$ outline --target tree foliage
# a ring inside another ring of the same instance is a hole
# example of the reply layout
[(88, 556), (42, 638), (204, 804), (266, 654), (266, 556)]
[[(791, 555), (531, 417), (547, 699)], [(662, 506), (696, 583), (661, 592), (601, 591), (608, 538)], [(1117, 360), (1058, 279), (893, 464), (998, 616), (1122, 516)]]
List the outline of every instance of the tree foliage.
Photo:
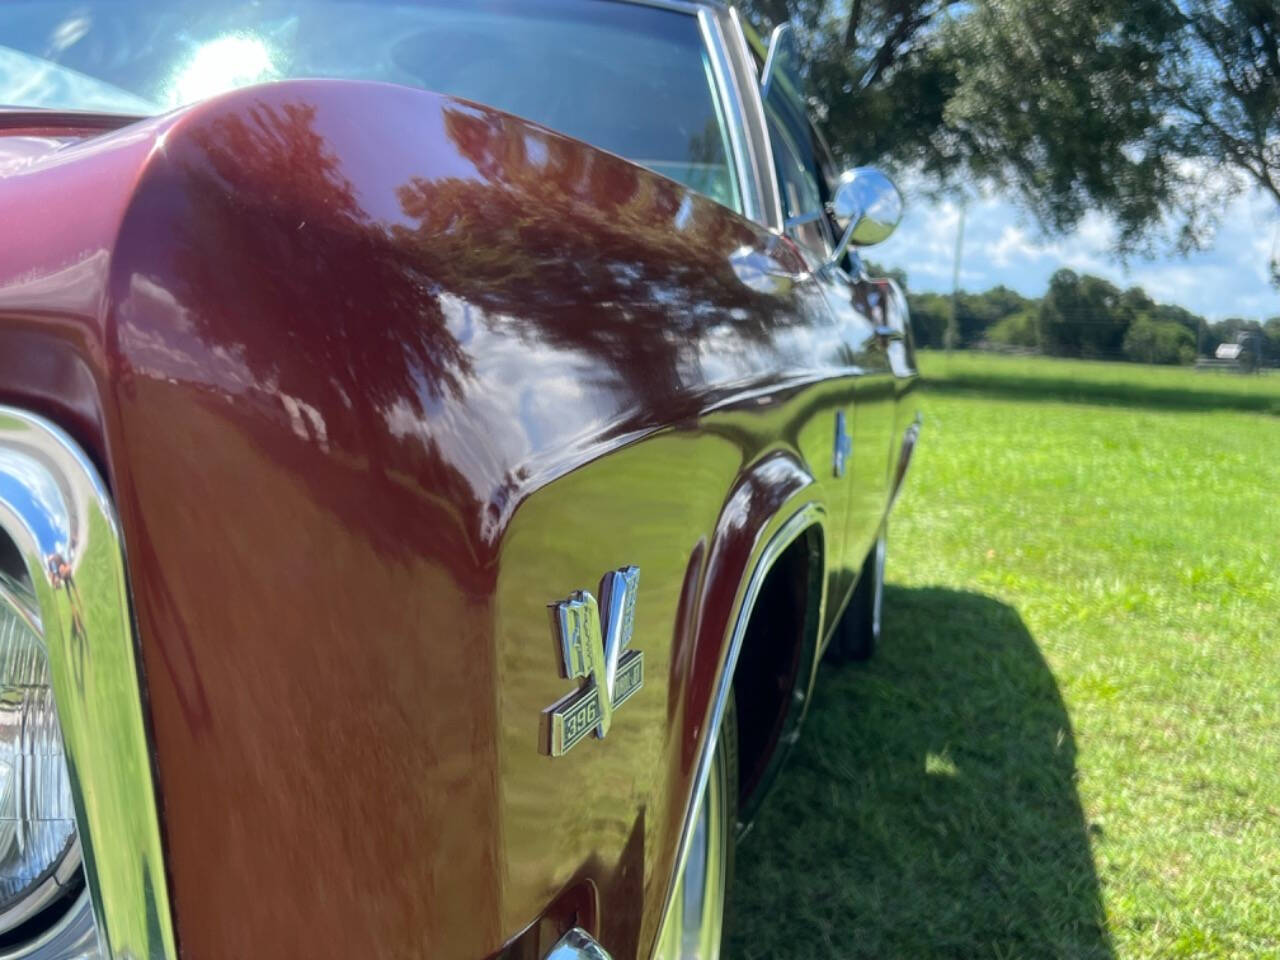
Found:
[(1032, 348), (1039, 346), (1038, 318), (1038, 310), (1032, 306), (1005, 316), (985, 331), (984, 339), (993, 344), (1011, 347)]
[(1271, 0), (746, 0), (747, 13), (763, 28), (788, 20), (794, 24), (807, 57), (810, 92), (828, 139), (843, 160), (921, 172), (939, 186), (973, 180), (1013, 191), (1047, 231), (1069, 231), (1090, 209), (1104, 212), (1117, 224), (1116, 246), (1125, 253), (1171, 242), (1186, 250), (1208, 241), (1227, 197), (1255, 184), (1280, 202), (1280, 5)]
[(1168, 55), (1161, 60), (1156, 92), (1165, 109), (1162, 116), (1168, 129), (1164, 139), (1175, 154), (1211, 163), (1224, 163), (1280, 201), (1280, 6), (1273, 0), (1165, 0), (1174, 28), (1166, 44)]
[(1126, 331), (1126, 320), (1132, 315), (1133, 303), (1124, 303), (1121, 292), (1107, 280), (1087, 275), (1081, 276), (1068, 269), (1060, 269), (1051, 277), (1048, 290), (1039, 308), (1039, 328), (1041, 343), (1046, 352), (1060, 356), (1103, 357), (1119, 353)]
[(1280, 315), (1260, 323), (1235, 317), (1213, 323), (1179, 306), (1155, 302), (1140, 286), (1122, 290), (1104, 279), (1063, 269), (1055, 273), (1043, 298), (1026, 298), (1000, 285), (981, 293), (961, 291), (955, 297), (931, 292), (910, 293), (904, 271), (888, 271), (868, 260), (867, 271), (875, 276), (892, 275), (907, 291), (914, 342), (918, 347), (943, 348), (954, 308), (960, 333), (958, 348), (1031, 349), (1052, 355), (1166, 364), (1189, 364), (1199, 356), (1213, 356), (1220, 343), (1246, 343), (1249, 356), (1269, 365), (1280, 366)]
[(1124, 353), (1129, 359), (1139, 362), (1158, 364), (1184, 364), (1192, 362), (1196, 356), (1194, 335), (1184, 326), (1172, 321), (1154, 319), (1149, 315), (1141, 315), (1127, 330), (1124, 340)]
[(935, 293), (928, 292), (917, 294), (908, 294), (912, 328), (917, 346), (937, 348), (945, 346), (946, 331), (950, 322), (953, 298)]

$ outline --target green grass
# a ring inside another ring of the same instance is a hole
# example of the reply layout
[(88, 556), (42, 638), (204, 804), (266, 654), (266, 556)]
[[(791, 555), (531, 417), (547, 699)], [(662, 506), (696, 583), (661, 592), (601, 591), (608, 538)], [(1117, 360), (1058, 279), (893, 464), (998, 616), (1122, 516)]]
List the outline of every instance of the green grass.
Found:
[(1280, 375), (1249, 378), (1123, 365), (956, 354), (923, 356), (925, 434), (892, 524), (885, 642), (872, 663), (824, 670), (802, 739), (739, 853), (729, 943), (731, 957), (972, 957), (1155, 958), (1280, 957), (1280, 416)]

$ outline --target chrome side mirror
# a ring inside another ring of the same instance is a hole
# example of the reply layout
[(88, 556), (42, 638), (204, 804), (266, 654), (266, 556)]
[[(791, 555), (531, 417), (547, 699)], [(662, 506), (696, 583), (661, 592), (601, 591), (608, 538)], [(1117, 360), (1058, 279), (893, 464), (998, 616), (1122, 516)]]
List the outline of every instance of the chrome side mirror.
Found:
[(891, 180), (879, 170), (869, 167), (859, 167), (845, 172), (838, 181), (829, 209), (837, 224), (843, 228), (843, 233), (830, 260), (835, 263), (842, 259), (849, 246), (869, 246), (882, 242), (893, 233), (901, 218), (903, 206), (901, 194)]

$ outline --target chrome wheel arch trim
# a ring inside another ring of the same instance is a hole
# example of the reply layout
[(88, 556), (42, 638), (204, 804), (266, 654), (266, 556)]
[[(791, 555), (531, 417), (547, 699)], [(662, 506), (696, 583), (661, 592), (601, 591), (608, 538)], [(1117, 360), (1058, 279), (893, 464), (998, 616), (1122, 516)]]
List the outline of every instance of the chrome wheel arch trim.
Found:
[[(661, 914), (655, 933), (654, 947), (660, 942), (685, 865), (710, 774), (721, 726), (733, 688), (733, 677), (749, 623), (765, 579), (780, 556), (808, 530), (817, 527), (826, 543), (826, 508), (815, 497), (813, 487), (805, 487), (794, 495), (795, 499), (803, 498), (804, 502), (798, 504), (792, 501), (779, 510), (763, 528), (759, 540), (764, 544), (755, 550), (749, 566), (750, 574), (745, 577), (736, 597), (729, 640), (712, 702), (706, 736), (700, 745), (691, 794), (683, 818), (674, 871), (668, 881)], [(826, 577), (822, 576), (817, 623), (820, 627), (826, 602)], [(732, 827), (729, 842), (734, 842)]]
[[(21, 557), (30, 588), (12, 583), (0, 598), (36, 629), (46, 649), (76, 813), (88, 894), (104, 956), (134, 960), (177, 960), (165, 871), (152, 763), (119, 526), (108, 492), (93, 463), (69, 435), (46, 419), (12, 407), (0, 406), (0, 532), (9, 537)], [(33, 956), (48, 934), (13, 956)]]
[[(736, 790), (736, 768), (717, 738), (706, 788), (694, 816), (695, 824), (686, 861), (677, 877), (673, 894), (654, 954), (655, 960), (673, 960), (690, 956), (690, 946), (697, 960), (719, 960), (723, 943), (724, 919), (728, 888), (728, 863), (734, 835), (728, 791)], [(722, 767), (723, 777), (715, 775), (717, 767)], [(686, 886), (691, 880), (700, 886)]]
[(881, 638), (885, 564), (887, 549), (887, 521), (882, 526), (874, 548), (874, 571), (872, 609), (872, 634), (877, 642)]

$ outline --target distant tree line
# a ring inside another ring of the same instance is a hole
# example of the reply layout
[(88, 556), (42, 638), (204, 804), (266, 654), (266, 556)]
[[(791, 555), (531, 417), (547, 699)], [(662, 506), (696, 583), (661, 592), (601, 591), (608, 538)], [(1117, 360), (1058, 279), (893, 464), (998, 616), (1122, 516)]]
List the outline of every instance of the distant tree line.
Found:
[(1198, 355), (1212, 356), (1220, 343), (1235, 343), (1243, 332), (1252, 334), (1250, 341), (1257, 344), (1256, 355), (1263, 363), (1280, 364), (1280, 315), (1262, 322), (1237, 318), (1211, 322), (1179, 306), (1157, 303), (1139, 286), (1123, 290), (1103, 278), (1061, 269), (1054, 273), (1044, 296), (1030, 299), (1000, 284), (982, 293), (961, 292), (956, 295), (910, 292), (905, 272), (867, 264), (871, 274), (894, 276), (907, 292), (916, 344), (925, 347), (945, 347), (953, 310), (955, 315), (955, 348), (1032, 349), (1054, 356), (1122, 360), (1160, 364), (1191, 364)]

